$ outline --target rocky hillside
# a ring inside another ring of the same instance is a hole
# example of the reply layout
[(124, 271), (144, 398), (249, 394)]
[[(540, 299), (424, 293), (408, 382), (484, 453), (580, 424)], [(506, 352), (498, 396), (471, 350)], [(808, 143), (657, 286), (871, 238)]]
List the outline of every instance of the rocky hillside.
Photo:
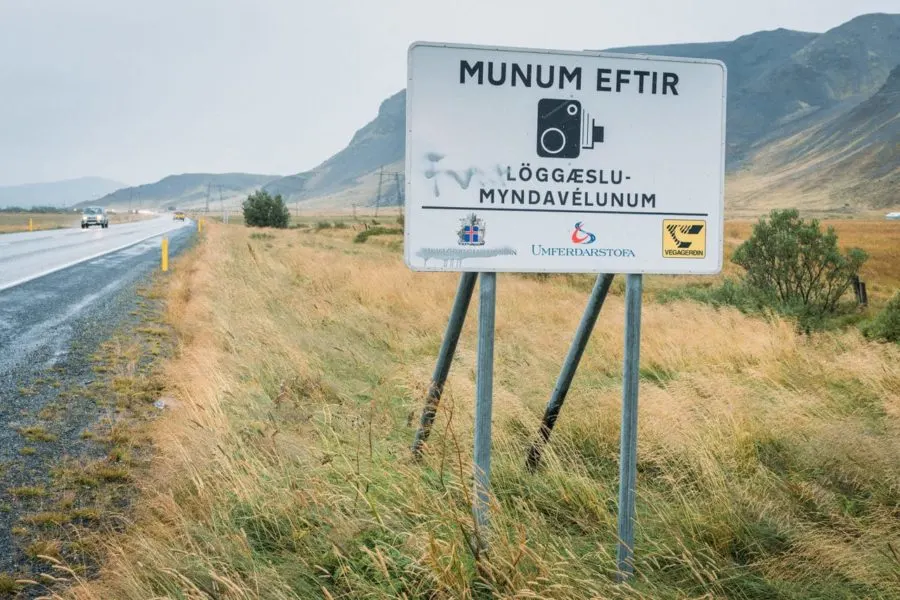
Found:
[(881, 209), (900, 205), (900, 66), (896, 66), (882, 87), (870, 98), (832, 119), (765, 148), (756, 154), (754, 164), (737, 178), (739, 191), (744, 184), (751, 188), (743, 194), (736, 194), (735, 201), (736, 206), (752, 205), (755, 201), (765, 203), (765, 195), (779, 195), (792, 194), (803, 205), (815, 204), (823, 208), (836, 209), (868, 208)]
[[(396, 165), (391, 164), (403, 160), (405, 149), (405, 109), (406, 95), (404, 90), (383, 101), (375, 118), (356, 133), (345, 148), (311, 171), (283, 178), (268, 184), (265, 188), (272, 193), (280, 193), (287, 199), (298, 200), (335, 193), (345, 189), (362, 185), (367, 189), (377, 184), (378, 177), (371, 174), (385, 164), (393, 166), (392, 173), (398, 170)], [(369, 198), (360, 198), (359, 205), (369, 204)], [(370, 175), (365, 181), (360, 178)], [(387, 184), (383, 183), (383, 193)]]
[(274, 180), (279, 179), (278, 175), (263, 175), (240, 173), (212, 174), (200, 173), (191, 173), (168, 176), (154, 183), (120, 189), (97, 200), (94, 203), (122, 210), (132, 209), (161, 209), (170, 206), (181, 208), (197, 208), (205, 206), (208, 194), (211, 207), (220, 207), (220, 199), (230, 206), (238, 203), (251, 192)]
[(122, 183), (98, 177), (83, 177), (78, 179), (0, 187), (0, 207), (16, 207), (29, 208), (35, 206), (44, 206), (67, 207), (82, 202), (94, 200), (126, 185)]
[[(830, 145), (853, 144), (867, 127), (873, 132), (880, 130), (879, 119), (892, 108), (877, 109), (882, 103), (894, 101), (887, 90), (889, 75), (900, 62), (900, 15), (874, 14), (861, 16), (821, 34), (783, 29), (757, 32), (726, 42), (611, 48), (607, 51), (720, 59), (728, 66), (727, 167), (730, 179), (740, 182), (726, 191), (742, 207), (762, 201), (788, 203), (795, 188), (780, 190), (789, 196), (781, 197), (774, 188), (767, 197), (763, 191), (773, 183), (761, 167), (783, 166), (809, 160), (825, 151), (824, 139), (831, 139)], [(296, 202), (323, 199), (336, 204), (373, 204), (376, 193), (379, 167), (402, 173), (405, 135), (405, 90), (384, 101), (375, 119), (358, 131), (347, 147), (313, 170), (275, 181), (266, 187)], [(854, 161), (863, 159), (862, 155), (846, 155), (844, 161), (819, 164), (818, 170), (805, 172), (816, 177), (809, 185), (829, 197), (828, 206), (844, 206), (841, 194), (823, 184), (846, 176), (829, 171), (841, 168), (852, 174)], [(896, 173), (898, 154), (884, 146), (879, 150), (874, 146), (865, 153), (866, 171), (882, 173), (875, 187), (892, 181), (885, 173)], [(878, 200), (871, 195), (850, 198), (850, 205), (881, 206), (892, 192), (882, 190)], [(840, 190), (856, 184), (844, 182)]]
[(839, 118), (818, 129), (810, 136), (807, 144), (810, 150), (845, 150), (851, 141), (858, 147), (876, 146), (882, 149), (889, 145), (894, 147), (900, 140), (900, 64), (893, 69), (885, 83), (877, 93), (870, 98)]

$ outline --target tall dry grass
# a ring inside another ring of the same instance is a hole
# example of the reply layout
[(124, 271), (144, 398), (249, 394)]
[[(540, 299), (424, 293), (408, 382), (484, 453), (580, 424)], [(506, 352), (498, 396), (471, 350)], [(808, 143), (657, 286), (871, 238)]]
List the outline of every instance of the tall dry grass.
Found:
[(454, 274), (415, 274), (403, 267), (394, 239), (352, 244), (352, 231), (279, 231), (273, 239), (252, 239), (245, 228), (209, 225), (204, 243), (175, 269), (168, 310), (180, 336), (180, 352), (166, 372), (178, 404), (155, 428), (158, 451), (153, 477), (143, 484), (145, 499), (125, 537), (110, 539), (110, 558), (101, 581), (74, 587), (76, 598), (477, 598), (489, 592), (501, 598), (896, 598), (900, 584), (900, 357), (897, 346), (870, 344), (853, 332), (798, 337), (790, 325), (690, 303), (646, 304), (643, 313), (638, 461), (636, 579), (629, 587), (614, 584), (614, 565), (623, 303), (615, 294), (607, 302), (551, 441), (542, 473), (530, 475), (523, 467), (524, 456), (586, 300), (584, 292), (563, 283), (502, 274), (498, 279), (492, 523), (489, 554), (476, 565), (469, 542), (473, 526), (470, 509), (472, 426), (477, 298), (473, 301), (423, 466), (412, 463), (408, 451), (456, 285)]

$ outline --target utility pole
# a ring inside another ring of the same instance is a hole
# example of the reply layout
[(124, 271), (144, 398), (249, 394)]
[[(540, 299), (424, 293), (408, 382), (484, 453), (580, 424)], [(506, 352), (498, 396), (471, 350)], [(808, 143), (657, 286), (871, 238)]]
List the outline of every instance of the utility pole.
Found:
[(228, 223), (228, 217), (227, 212), (225, 208), (223, 196), (222, 186), (220, 183), (218, 186), (220, 205), (222, 212), (222, 217), (223, 223)]
[(382, 185), (383, 183), (383, 165), (379, 170), (379, 180), (376, 200), (375, 211), (375, 218), (379, 217), (378, 216), (378, 210), (380, 205)]
[(208, 182), (208, 187), (205, 202), (205, 213), (209, 213), (209, 205), (211, 190), (211, 184), (212, 183)]

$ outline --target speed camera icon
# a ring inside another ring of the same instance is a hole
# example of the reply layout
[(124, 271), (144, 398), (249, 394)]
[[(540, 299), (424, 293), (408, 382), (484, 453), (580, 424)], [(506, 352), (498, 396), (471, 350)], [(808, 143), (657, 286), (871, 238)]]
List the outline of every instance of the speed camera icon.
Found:
[(537, 153), (539, 157), (570, 159), (579, 157), (581, 149), (593, 149), (595, 144), (604, 142), (604, 127), (596, 125), (594, 120), (588, 112), (584, 111), (579, 101), (570, 99), (553, 99), (545, 98), (538, 101), (537, 128)]

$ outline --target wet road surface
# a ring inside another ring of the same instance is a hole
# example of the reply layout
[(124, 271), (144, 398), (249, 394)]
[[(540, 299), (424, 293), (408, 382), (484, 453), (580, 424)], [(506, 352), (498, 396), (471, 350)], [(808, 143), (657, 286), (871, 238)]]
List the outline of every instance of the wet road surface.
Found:
[(171, 216), (161, 216), (137, 222), (111, 225), (105, 229), (94, 227), (86, 229), (77, 228), (30, 232), (0, 235), (0, 291), (30, 279), (132, 244), (192, 225), (191, 221), (174, 221)]

